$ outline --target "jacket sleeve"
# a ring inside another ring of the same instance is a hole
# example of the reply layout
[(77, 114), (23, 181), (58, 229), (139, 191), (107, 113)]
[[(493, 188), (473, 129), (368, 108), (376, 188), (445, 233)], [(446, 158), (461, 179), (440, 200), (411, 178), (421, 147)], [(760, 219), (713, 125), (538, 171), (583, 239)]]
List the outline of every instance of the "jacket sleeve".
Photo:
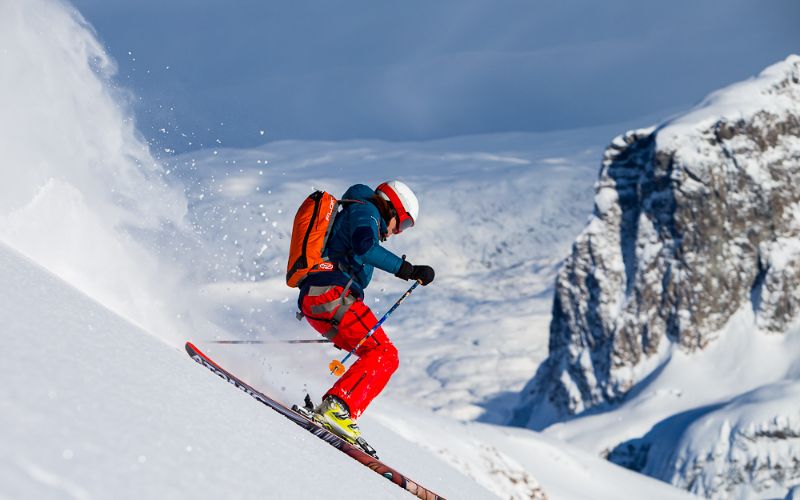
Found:
[(392, 274), (394, 274), (398, 272), (402, 264), (402, 259), (376, 243), (373, 247), (362, 256), (363, 261), (367, 263)]
[(352, 247), (355, 254), (363, 263), (368, 264), (385, 271), (394, 274), (399, 270), (402, 264), (402, 259), (384, 248), (380, 246), (379, 233), (380, 223), (374, 212), (377, 210), (369, 210), (363, 209), (358, 211), (358, 215), (354, 219), (354, 229), (352, 233), (351, 240)]

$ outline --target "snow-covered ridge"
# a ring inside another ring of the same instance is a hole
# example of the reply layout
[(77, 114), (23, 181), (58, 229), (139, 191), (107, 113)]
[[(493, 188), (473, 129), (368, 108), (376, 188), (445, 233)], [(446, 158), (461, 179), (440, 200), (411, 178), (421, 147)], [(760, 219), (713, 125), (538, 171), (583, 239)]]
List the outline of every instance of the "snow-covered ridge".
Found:
[(568, 414), (576, 414), (601, 403), (618, 400), (666, 360), (672, 343), (687, 351), (704, 348), (739, 308), (749, 303), (756, 315), (759, 328), (781, 333), (800, 311), (800, 296), (795, 286), (800, 276), (800, 57), (792, 56), (764, 71), (759, 77), (715, 93), (699, 109), (658, 128), (632, 131), (614, 140), (606, 152), (596, 191), (594, 217), (575, 243), (557, 279), (549, 358), (539, 369), (517, 418), (539, 428)]
[(800, 384), (795, 380), (783, 380), (745, 393), (727, 402), (710, 405), (676, 415), (660, 423), (644, 436), (618, 445), (609, 455), (609, 459), (619, 464), (663, 480), (707, 498), (734, 499), (783, 497), (787, 488), (800, 483), (800, 411), (796, 403), (800, 400)]
[(645, 473), (665, 480), (702, 496), (720, 498), (744, 497), (756, 493), (760, 495), (783, 495), (786, 487), (800, 483), (800, 409), (796, 406), (800, 398), (800, 383), (787, 380), (745, 394), (694, 422), (683, 434), (666, 463), (661, 462), (654, 452)]
[[(785, 121), (792, 122), (796, 121), (798, 101), (800, 97), (800, 55), (790, 55), (783, 61), (770, 66), (762, 71), (758, 76), (729, 86), (711, 93), (695, 109), (664, 124), (658, 133), (658, 145), (661, 150), (676, 150), (685, 144), (687, 138), (695, 136), (717, 126), (721, 128), (720, 133), (723, 137), (729, 139), (735, 134), (734, 129), (749, 122), (755, 122), (748, 131), (762, 147), (776, 139), (780, 133), (791, 133), (790, 129), (782, 130), (780, 124)], [(755, 125), (769, 125), (758, 121), (765, 115), (772, 115), (774, 127), (756, 127)], [(684, 151), (682, 157), (686, 162), (688, 151)], [(742, 135), (741, 129), (736, 135)]]

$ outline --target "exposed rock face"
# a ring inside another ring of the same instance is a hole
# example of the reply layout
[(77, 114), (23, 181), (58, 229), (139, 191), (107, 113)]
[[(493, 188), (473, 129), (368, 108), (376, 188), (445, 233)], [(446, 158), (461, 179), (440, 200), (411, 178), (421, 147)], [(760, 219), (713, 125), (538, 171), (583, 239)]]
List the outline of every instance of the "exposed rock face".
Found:
[(800, 208), (800, 57), (793, 56), (765, 70), (760, 76), (711, 95), (697, 110), (654, 129), (631, 131), (615, 139), (605, 154), (596, 190), (594, 217), (575, 243), (557, 278), (548, 358), (526, 390), (526, 399), (516, 414), (516, 422), (538, 428), (602, 403), (617, 400), (658, 366), (673, 345), (688, 352), (704, 348), (739, 308), (752, 306), (760, 328), (780, 334), (800, 312)]

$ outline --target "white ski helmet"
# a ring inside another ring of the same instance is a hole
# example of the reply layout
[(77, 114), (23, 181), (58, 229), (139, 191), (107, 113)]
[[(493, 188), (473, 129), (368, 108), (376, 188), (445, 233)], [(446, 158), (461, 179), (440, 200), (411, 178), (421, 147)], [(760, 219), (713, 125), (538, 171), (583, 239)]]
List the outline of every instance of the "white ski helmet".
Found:
[(390, 203), (396, 212), (398, 221), (395, 232), (397, 234), (414, 225), (419, 213), (419, 203), (417, 198), (411, 189), (404, 183), (398, 180), (393, 180), (380, 184), (376, 189), (376, 193), (378, 194)]

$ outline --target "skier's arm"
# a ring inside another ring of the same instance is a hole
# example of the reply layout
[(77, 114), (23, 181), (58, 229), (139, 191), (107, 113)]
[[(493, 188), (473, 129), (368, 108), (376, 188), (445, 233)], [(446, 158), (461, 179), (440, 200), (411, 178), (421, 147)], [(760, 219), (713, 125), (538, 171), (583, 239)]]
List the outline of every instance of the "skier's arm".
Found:
[(403, 260), (395, 255), (378, 244), (374, 244), (366, 253), (361, 256), (362, 260), (366, 263), (390, 273), (394, 274), (399, 270)]
[(372, 216), (359, 219), (357, 227), (353, 232), (351, 243), (355, 254), (365, 263), (392, 274), (398, 272), (402, 264), (402, 259), (391, 252), (380, 246), (378, 233), (379, 229), (379, 221)]

